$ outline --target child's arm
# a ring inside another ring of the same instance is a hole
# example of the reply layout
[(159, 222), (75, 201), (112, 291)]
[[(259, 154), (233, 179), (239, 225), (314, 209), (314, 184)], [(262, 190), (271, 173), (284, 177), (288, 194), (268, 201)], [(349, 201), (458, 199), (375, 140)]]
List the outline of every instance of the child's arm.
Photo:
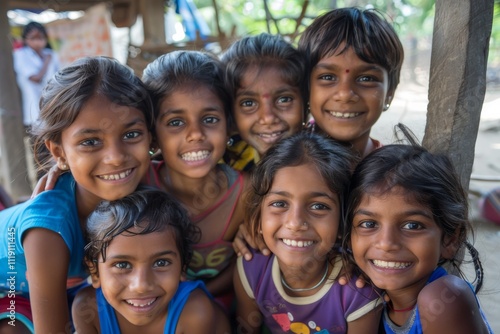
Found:
[(252, 257), (252, 254), (248, 246), (259, 250), (262, 254), (267, 256), (271, 254), (269, 250), (264, 242), (261, 238), (257, 238), (257, 240), (253, 240), (248, 227), (245, 223), (241, 223), (245, 220), (246, 211), (246, 207), (247, 197), (250, 191), (253, 191), (250, 186), (251, 184), (249, 175), (243, 172), (244, 179), (244, 183), (245, 187), (241, 198), (239, 202), (238, 208), (242, 213), (242, 219), (238, 223), (238, 229), (233, 239), (233, 248), (238, 256), (243, 256), (245, 260), (250, 261)]
[(43, 56), (43, 65), (39, 72), (29, 77), (29, 80), (38, 83), (40, 83), (45, 75), (50, 63), (52, 59), (52, 55), (49, 53), (44, 53)]
[(262, 322), (262, 315), (254, 299), (249, 297), (243, 286), (238, 270), (234, 270), (234, 287), (237, 301), (236, 310), (236, 324), (235, 333), (239, 334), (241, 333), (256, 334), (260, 333)]
[(191, 293), (188, 300), (185, 305), (176, 328), (176, 334), (186, 333), (187, 334), (227, 334), (231, 333), (229, 321), (224, 311), (211, 300), (204, 291), (198, 288)]
[(41, 228), (34, 228), (27, 231), (24, 236), (23, 245), (25, 253), (27, 268), (27, 277), (30, 288), (30, 302), (32, 311), (35, 333), (71, 333), (71, 324), (69, 318), (69, 311), (66, 286), (70, 255), (66, 244), (60, 235), (52, 231)]
[(221, 294), (224, 294), (232, 289), (233, 279), (233, 273), (235, 269), (235, 259), (233, 259), (232, 263), (220, 273), (215, 277), (209, 280), (205, 281), (207, 289), (210, 293), (216, 297)]
[(72, 313), (73, 323), (77, 334), (100, 334), (100, 328), (98, 312), (97, 308), (95, 290), (93, 287), (89, 286), (82, 289), (78, 292), (73, 302), (72, 309)]
[(488, 333), (488, 330), (482, 318), (475, 295), (466, 282), (457, 276), (452, 275), (448, 275), (431, 283), (422, 289), (418, 297), (418, 306), (420, 314), (422, 326), (425, 334), (444, 333), (466, 334), (467, 333)]
[(379, 332), (378, 330), (383, 308), (383, 305), (379, 305), (371, 311), (367, 313), (361, 317), (353, 321), (348, 322), (347, 327), (347, 334), (365, 333), (367, 334), (371, 333), (375, 334)]

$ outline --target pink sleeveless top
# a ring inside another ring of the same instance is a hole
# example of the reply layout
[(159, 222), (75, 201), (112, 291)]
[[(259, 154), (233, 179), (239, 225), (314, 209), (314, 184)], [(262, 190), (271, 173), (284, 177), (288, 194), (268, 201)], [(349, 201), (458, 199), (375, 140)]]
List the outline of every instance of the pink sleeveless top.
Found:
[[(229, 188), (222, 198), (214, 205), (198, 215), (190, 217), (193, 223), (199, 225), (204, 224), (219, 229), (222, 220), (225, 223), (218, 237), (214, 240), (194, 245), (194, 253), (187, 270), (188, 279), (199, 279), (206, 280), (215, 277), (226, 269), (231, 263), (235, 256), (235, 252), (230, 241), (225, 241), (223, 238), (229, 228), (231, 220), (243, 190), (244, 186), (243, 177), (241, 173), (224, 164), (219, 164), (228, 179)], [(160, 180), (159, 171), (164, 162), (152, 162), (151, 167), (148, 173), (146, 182), (150, 185), (162, 188)]]

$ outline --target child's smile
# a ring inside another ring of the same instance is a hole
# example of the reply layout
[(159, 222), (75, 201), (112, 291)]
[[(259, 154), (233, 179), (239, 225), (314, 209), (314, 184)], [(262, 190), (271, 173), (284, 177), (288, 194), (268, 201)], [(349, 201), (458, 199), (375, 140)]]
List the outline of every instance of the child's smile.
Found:
[(370, 133), (371, 128), (379, 118), (386, 104), (391, 102), (393, 92), (388, 92), (388, 75), (387, 70), (378, 65), (364, 62), (355, 53), (352, 48), (348, 48), (344, 53), (322, 58), (312, 70), (310, 78), (310, 110), (318, 126), (331, 137), (339, 141), (352, 143), (358, 151), (363, 152)]
[(244, 140), (258, 151), (262, 155), (279, 140), (288, 137), (301, 129), (303, 118), (303, 101), (298, 87), (292, 86), (282, 79), (283, 75), (279, 70), (274, 67), (259, 68), (256, 66), (248, 68), (242, 78), (241, 87), (237, 90), (234, 107), (235, 120), (240, 134)]
[(400, 187), (395, 187), (389, 192), (381, 195), (373, 194), (365, 194), (354, 214), (351, 241), (353, 253), (357, 264), (370, 278), (376, 286), (389, 292), (402, 289), (415, 289), (415, 296), (425, 284), (441, 258), (442, 240), (443, 233), (434, 220), (430, 209), (413, 200), (412, 196), (406, 194)]
[(226, 146), (227, 138), (226, 120), (223, 103), (207, 86), (188, 86), (177, 89), (161, 103), (160, 112), (157, 121), (156, 130), (159, 144), (170, 173), (182, 174), (191, 178), (198, 178), (207, 176), (223, 155)]
[(311, 163), (297, 166), (280, 168), (276, 173), (270, 190), (262, 204), (262, 233), (267, 246), (278, 258), (281, 264), (285, 266), (301, 267), (312, 262), (321, 262), (325, 260), (325, 256), (330, 250), (336, 238), (339, 221), (339, 209), (338, 196), (329, 189), (317, 169)]

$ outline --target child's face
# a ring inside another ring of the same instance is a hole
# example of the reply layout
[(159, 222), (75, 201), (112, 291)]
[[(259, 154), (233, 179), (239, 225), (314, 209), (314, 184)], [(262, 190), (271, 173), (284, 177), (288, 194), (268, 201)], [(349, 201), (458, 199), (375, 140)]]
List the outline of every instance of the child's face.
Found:
[(341, 54), (322, 58), (312, 70), (310, 78), (310, 111), (318, 126), (331, 137), (339, 141), (352, 143), (359, 152), (363, 152), (368, 141), (371, 128), (379, 118), (385, 105), (391, 102), (393, 92), (388, 92), (388, 71), (379, 65), (367, 63), (360, 59), (351, 47)]
[(326, 254), (330, 251), (336, 239), (339, 225), (340, 212), (338, 195), (330, 190), (315, 166), (311, 164), (282, 168), (277, 171), (270, 190), (264, 199), (261, 206), (261, 228), (264, 240), (270, 251), (276, 255), (279, 260), (281, 266), (288, 266), (303, 267), (314, 262), (324, 263)]
[[(102, 263), (102, 255), (98, 261), (98, 274), (93, 274), (93, 284), (95, 288), (101, 287), (105, 298), (118, 314), (118, 319), (121, 330), (132, 325), (139, 326), (148, 326), (146, 332), (161, 332), (150, 330), (156, 328), (163, 330), (168, 308), (168, 304), (178, 289), (182, 271), (181, 257), (177, 248), (174, 236), (170, 229), (166, 228), (162, 231), (139, 235), (132, 235), (125, 232), (113, 239), (106, 250), (106, 261)], [(133, 228), (132, 232), (140, 232), (139, 228)]]
[(73, 123), (61, 133), (61, 145), (51, 142), (47, 143), (55, 159), (59, 158), (68, 165), (77, 183), (77, 202), (81, 205), (93, 209), (102, 199), (113, 200), (126, 196), (134, 191), (149, 167), (149, 156), (148, 152), (151, 141), (151, 136), (146, 125), (144, 114), (139, 110), (132, 107), (120, 106), (97, 94), (86, 103)]
[(39, 52), (45, 48), (47, 44), (47, 40), (45, 36), (41, 31), (37, 29), (33, 29), (33, 30), (26, 34), (25, 41), (26, 45), (27, 45), (34, 50), (38, 52)]
[(412, 289), (418, 293), (436, 267), (446, 248), (447, 238), (443, 238), (443, 233), (434, 220), (431, 210), (415, 201), (397, 186), (388, 193), (381, 195), (370, 194), (364, 195), (360, 204), (354, 213), (351, 232), (351, 244), (354, 258), (358, 266), (364, 271), (377, 287), (390, 291), (405, 289)]
[(160, 148), (166, 163), (171, 171), (190, 178), (200, 178), (208, 175), (224, 154), (228, 137), (227, 136), (226, 120), (223, 103), (211, 90), (203, 86), (199, 86), (194, 88), (184, 87), (186, 89), (178, 89), (161, 103), (159, 115), (156, 124), (156, 131)]
[(292, 86), (283, 80), (280, 71), (273, 67), (267, 67), (263, 69), (253, 66), (246, 71), (241, 81), (241, 86), (236, 93), (234, 107), (235, 122), (242, 138), (262, 155), (275, 143), (279, 140), (288, 137), (301, 130), (303, 119), (303, 100), (298, 86)]

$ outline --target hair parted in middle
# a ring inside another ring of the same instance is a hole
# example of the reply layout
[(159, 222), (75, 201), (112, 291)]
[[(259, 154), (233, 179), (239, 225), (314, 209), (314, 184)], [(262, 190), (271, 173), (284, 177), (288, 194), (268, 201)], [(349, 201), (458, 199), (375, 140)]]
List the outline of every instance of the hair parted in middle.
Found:
[[(252, 186), (248, 193), (247, 210), (247, 222), (251, 235), (255, 240), (259, 235), (261, 220), (261, 204), (271, 189), (276, 173), (283, 168), (312, 164), (318, 169), (329, 189), (334, 193), (338, 194), (342, 218), (342, 212), (345, 194), (347, 190), (352, 172), (357, 161), (356, 157), (349, 148), (320, 134), (305, 132), (300, 132), (280, 141), (268, 150), (256, 167), (252, 174)], [(339, 236), (342, 232), (342, 224), (339, 228)]]
[(177, 90), (194, 90), (201, 86), (206, 87), (218, 97), (224, 106), (224, 113), (226, 117), (228, 129), (232, 121), (232, 103), (231, 97), (225, 86), (223, 65), (218, 58), (208, 52), (186, 50), (170, 52), (159, 57), (149, 64), (148, 64), (143, 73), (142, 80), (146, 85), (151, 95), (153, 101), (155, 114), (155, 120), (158, 116), (161, 103), (168, 97)]

